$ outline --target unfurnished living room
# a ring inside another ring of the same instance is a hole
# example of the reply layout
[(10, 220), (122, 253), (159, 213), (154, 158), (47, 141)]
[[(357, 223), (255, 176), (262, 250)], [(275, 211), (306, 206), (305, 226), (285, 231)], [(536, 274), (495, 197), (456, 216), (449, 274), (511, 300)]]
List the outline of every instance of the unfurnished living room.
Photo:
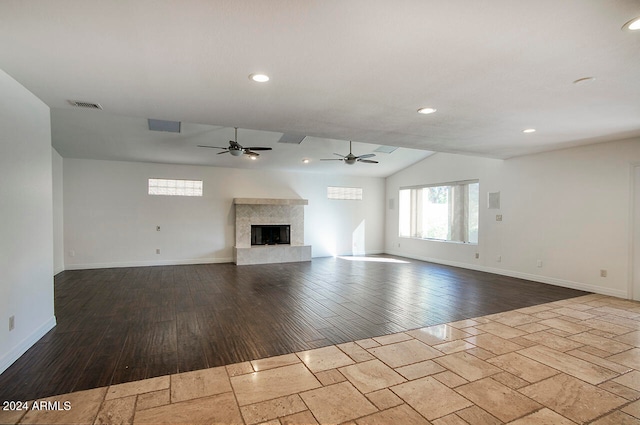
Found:
[(4, 0), (0, 6), (0, 424), (435, 424), (640, 424), (640, 6), (638, 0), (494, 1), (334, 1)]

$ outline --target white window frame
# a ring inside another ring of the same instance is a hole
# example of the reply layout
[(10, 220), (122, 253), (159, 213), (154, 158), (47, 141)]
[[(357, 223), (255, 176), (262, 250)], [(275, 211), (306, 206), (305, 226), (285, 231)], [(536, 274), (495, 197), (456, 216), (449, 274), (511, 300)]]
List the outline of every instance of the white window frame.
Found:
[[(413, 186), (399, 187), (398, 237), (405, 238), (460, 243), (477, 245), (478, 241), (479, 213), (479, 180), (466, 180), (460, 181)], [(427, 196), (423, 190), (431, 188), (446, 188), (447, 200), (446, 227), (447, 231), (446, 237), (428, 236), (433, 234), (433, 228), (424, 222), (429, 219), (429, 213), (423, 209), (434, 205), (421, 197)], [(473, 192), (475, 202), (471, 202), (469, 187), (477, 184), (477, 192)]]
[(363, 200), (363, 189), (359, 187), (345, 187), (327, 186), (327, 198), (334, 200)]
[(203, 180), (197, 180), (175, 179), (159, 178), (148, 178), (148, 194), (154, 196), (178, 196), (199, 197), (203, 197)]

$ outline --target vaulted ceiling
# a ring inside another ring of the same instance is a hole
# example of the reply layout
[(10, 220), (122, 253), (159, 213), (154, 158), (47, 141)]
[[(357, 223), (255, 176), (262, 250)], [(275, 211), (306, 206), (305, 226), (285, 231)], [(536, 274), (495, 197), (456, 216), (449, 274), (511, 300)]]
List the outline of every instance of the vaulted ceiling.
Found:
[[(259, 163), (301, 164), (302, 157), (311, 157), (314, 167), (370, 169), (381, 166), (372, 174), (386, 175), (435, 151), (503, 158), (585, 144), (640, 136), (640, 31), (627, 31), (622, 25), (640, 15), (639, 0), (538, 0), (534, 1), (478, 0), (328, 0), (318, 1), (286, 0), (128, 0), (112, 1), (78, 0), (3, 0), (0, 4), (0, 67), (52, 108), (53, 144), (64, 156), (234, 166), (233, 159), (196, 147), (198, 143), (225, 146), (237, 126), (250, 145), (273, 146), (273, 151), (261, 155)], [(347, 154), (349, 140), (354, 140), (354, 154), (369, 153), (381, 145), (403, 147), (391, 154), (376, 154), (382, 164), (338, 164), (316, 161), (335, 152)], [(148, 132), (146, 118), (183, 122), (184, 135)], [(69, 104), (69, 99), (99, 103), (104, 110), (77, 110)], [(297, 146), (278, 143), (281, 134), (310, 136)], [(247, 77), (253, 73), (266, 73), (271, 81), (257, 84)], [(438, 109), (431, 115), (417, 114), (421, 106)], [(395, 164), (383, 170), (383, 161)]]

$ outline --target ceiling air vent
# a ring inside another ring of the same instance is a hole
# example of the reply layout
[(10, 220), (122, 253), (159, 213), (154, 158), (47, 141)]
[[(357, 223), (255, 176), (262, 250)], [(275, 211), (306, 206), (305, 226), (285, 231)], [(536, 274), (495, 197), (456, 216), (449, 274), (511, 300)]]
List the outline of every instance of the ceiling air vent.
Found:
[(101, 105), (97, 103), (94, 103), (82, 101), (69, 100), (69, 103), (74, 106), (77, 107), (92, 109), (97, 109), (101, 110), (103, 109)]
[(381, 153), (385, 153), (389, 154), (395, 151), (395, 150), (399, 148), (394, 146), (388, 146), (382, 145), (373, 151), (376, 152)]
[(168, 132), (177, 133), (181, 133), (181, 122), (163, 120), (155, 119), (148, 119), (148, 126), (149, 130), (154, 131)]
[(306, 135), (297, 133), (284, 133), (278, 142), (279, 143), (296, 144), (300, 144), (306, 137)]

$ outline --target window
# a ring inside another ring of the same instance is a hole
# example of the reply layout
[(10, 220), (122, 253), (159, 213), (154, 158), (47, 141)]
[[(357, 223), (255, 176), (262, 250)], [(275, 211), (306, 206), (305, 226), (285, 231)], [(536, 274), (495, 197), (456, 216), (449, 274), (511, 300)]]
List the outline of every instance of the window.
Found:
[(164, 179), (150, 179), (148, 181), (148, 195), (155, 195), (180, 196), (203, 196), (203, 181), (199, 180), (186, 180)]
[(478, 237), (479, 181), (465, 181), (445, 184), (406, 188), (401, 188), (399, 194), (399, 237), (430, 239), (471, 243), (478, 243)]
[(339, 187), (327, 187), (327, 196), (329, 199), (344, 200), (363, 200), (363, 188)]

